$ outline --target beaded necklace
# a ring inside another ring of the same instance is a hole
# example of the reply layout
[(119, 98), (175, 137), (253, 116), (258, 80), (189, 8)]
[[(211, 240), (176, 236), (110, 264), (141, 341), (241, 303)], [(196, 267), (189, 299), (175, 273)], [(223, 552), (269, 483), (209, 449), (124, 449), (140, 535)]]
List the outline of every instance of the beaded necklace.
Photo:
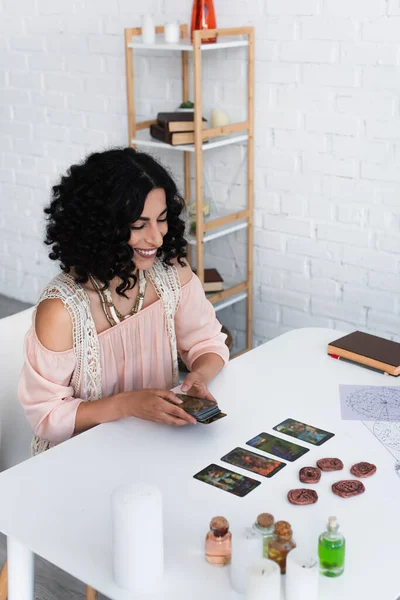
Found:
[(147, 282), (143, 271), (141, 269), (138, 274), (139, 284), (139, 289), (135, 304), (132, 308), (126, 315), (122, 315), (114, 304), (112, 300), (111, 290), (108, 288), (104, 289), (98, 281), (94, 277), (90, 276), (90, 279), (94, 288), (97, 292), (100, 298), (103, 311), (110, 325), (113, 326), (122, 321), (137, 313), (142, 309), (143, 305)]

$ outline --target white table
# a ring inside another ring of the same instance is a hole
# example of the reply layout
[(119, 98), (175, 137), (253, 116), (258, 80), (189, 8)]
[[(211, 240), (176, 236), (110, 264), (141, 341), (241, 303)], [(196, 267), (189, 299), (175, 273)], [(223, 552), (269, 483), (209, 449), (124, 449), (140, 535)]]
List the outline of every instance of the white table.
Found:
[[(0, 530), (9, 536), (9, 600), (32, 600), (33, 553), (38, 554), (114, 600), (127, 600), (133, 597), (113, 582), (111, 552), (110, 495), (114, 487), (129, 481), (152, 482), (159, 486), (163, 493), (165, 521), (166, 569), (163, 588), (158, 595), (143, 597), (148, 600), (213, 599), (224, 600), (240, 598), (229, 586), (229, 568), (215, 568), (204, 560), (204, 540), (211, 517), (220, 514), (227, 516), (234, 534), (239, 527), (251, 525), (259, 512), (270, 512), (278, 519), (288, 520), (292, 525), (297, 544), (315, 551), (319, 532), (324, 530), (328, 515), (337, 515), (347, 540), (346, 572), (336, 580), (321, 578), (321, 599), (395, 600), (400, 594), (399, 542), (400, 522), (400, 482), (394, 471), (394, 460), (361, 422), (341, 421), (338, 393), (338, 383), (399, 385), (400, 381), (327, 357), (327, 343), (340, 336), (340, 332), (323, 329), (303, 329), (288, 333), (231, 362), (210, 387), (228, 417), (209, 426), (174, 428), (131, 419), (101, 426), (0, 474)], [(272, 427), (287, 417), (292, 417), (335, 432), (335, 437), (319, 448), (311, 446), (309, 452), (294, 463), (290, 463), (272, 479), (266, 479), (234, 467), (238, 471), (260, 480), (262, 484), (242, 499), (193, 479), (193, 475), (211, 462), (220, 463), (220, 457), (262, 431), (272, 432)], [(318, 488), (319, 502), (312, 506), (293, 506), (285, 499), (288, 489), (299, 486), (298, 473), (300, 467), (311, 464), (323, 456), (338, 456), (345, 462), (345, 471), (324, 474)], [(330, 492), (331, 482), (347, 477), (350, 465), (361, 460), (375, 462), (378, 474), (364, 481), (367, 489), (365, 495), (345, 500)]]

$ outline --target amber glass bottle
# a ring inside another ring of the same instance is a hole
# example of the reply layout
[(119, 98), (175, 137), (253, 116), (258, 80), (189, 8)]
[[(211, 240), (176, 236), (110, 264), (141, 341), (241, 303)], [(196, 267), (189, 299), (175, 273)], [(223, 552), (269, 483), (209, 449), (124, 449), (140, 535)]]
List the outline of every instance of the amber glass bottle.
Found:
[[(213, 0), (193, 0), (192, 16), (191, 21), (191, 39), (193, 42), (193, 32), (196, 30), (211, 30), (216, 29), (216, 20)], [(216, 43), (216, 37), (205, 39), (201, 43)]]
[(292, 537), (292, 530), (290, 524), (285, 521), (279, 521), (275, 523), (274, 536), (269, 543), (268, 554), (268, 558), (276, 562), (280, 566), (281, 574), (286, 574), (286, 559), (288, 554), (296, 545)]

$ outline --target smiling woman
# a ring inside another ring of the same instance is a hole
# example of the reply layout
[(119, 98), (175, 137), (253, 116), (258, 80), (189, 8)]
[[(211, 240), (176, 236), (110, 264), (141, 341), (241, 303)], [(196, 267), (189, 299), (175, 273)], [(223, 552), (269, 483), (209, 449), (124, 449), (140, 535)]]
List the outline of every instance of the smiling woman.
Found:
[(140, 269), (145, 269), (152, 265), (158, 250), (162, 246), (164, 237), (168, 231), (167, 211), (165, 192), (162, 188), (154, 188), (148, 195), (145, 202), (143, 212), (136, 222), (131, 227), (131, 235), (129, 243), (134, 253), (135, 265)]
[(194, 418), (178, 407), (181, 401), (170, 390), (178, 381), (178, 352), (190, 371), (182, 387), (183, 391), (214, 400), (207, 389), (208, 382), (221, 370), (228, 358), (228, 350), (213, 308), (206, 298), (200, 282), (187, 264), (182, 213), (184, 203), (170, 174), (149, 155), (127, 148), (110, 150), (91, 155), (81, 164), (72, 166), (53, 189), (52, 201), (45, 211), (48, 218), (46, 244), (51, 246), (50, 259), (59, 261), (62, 272), (51, 281), (41, 295), (25, 345), (25, 362), (19, 386), (20, 400), (35, 435), (33, 449), (36, 454), (98, 424), (130, 416), (178, 426), (196, 422)]

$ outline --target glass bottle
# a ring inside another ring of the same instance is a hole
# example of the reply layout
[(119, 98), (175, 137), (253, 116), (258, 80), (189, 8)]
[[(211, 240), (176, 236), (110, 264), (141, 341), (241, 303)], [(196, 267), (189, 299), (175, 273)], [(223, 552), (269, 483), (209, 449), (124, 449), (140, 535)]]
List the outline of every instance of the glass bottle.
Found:
[[(191, 22), (191, 41), (193, 41), (193, 32), (196, 30), (209, 30), (216, 29), (216, 20), (213, 0), (193, 0), (193, 4)], [(204, 39), (203, 38), (202, 43), (216, 43), (216, 37)]]
[(268, 558), (276, 562), (280, 566), (281, 574), (286, 574), (286, 560), (288, 553), (297, 546), (292, 538), (292, 530), (290, 524), (285, 521), (279, 521), (275, 523), (274, 531), (274, 535), (272, 539), (269, 543)]
[(217, 566), (223, 566), (229, 563), (231, 559), (231, 541), (232, 535), (229, 529), (229, 522), (223, 517), (219, 516), (213, 518), (210, 523), (210, 531), (207, 533), (205, 546), (206, 560), (210, 563)]
[(262, 554), (263, 558), (268, 558), (268, 551), (270, 540), (272, 539), (274, 532), (274, 518), (272, 514), (266, 513), (261, 513), (257, 518), (255, 523), (253, 524), (253, 528), (261, 535), (262, 539), (262, 546), (263, 552)]
[(328, 519), (327, 531), (323, 532), (319, 537), (318, 546), (318, 552), (320, 563), (320, 573), (329, 577), (336, 577), (341, 575), (344, 571), (345, 555), (345, 537), (338, 531), (339, 525), (337, 522), (337, 518), (333, 516)]

